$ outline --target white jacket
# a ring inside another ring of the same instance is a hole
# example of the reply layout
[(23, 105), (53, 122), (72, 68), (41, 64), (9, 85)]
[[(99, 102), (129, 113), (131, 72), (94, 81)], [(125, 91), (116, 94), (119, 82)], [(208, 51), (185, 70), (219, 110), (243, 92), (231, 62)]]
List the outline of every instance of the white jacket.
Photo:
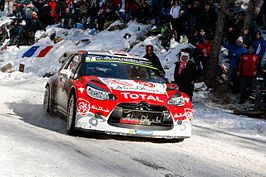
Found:
[(175, 19), (179, 18), (179, 15), (181, 7), (178, 5), (175, 6), (174, 4), (171, 8), (170, 13), (171, 16)]

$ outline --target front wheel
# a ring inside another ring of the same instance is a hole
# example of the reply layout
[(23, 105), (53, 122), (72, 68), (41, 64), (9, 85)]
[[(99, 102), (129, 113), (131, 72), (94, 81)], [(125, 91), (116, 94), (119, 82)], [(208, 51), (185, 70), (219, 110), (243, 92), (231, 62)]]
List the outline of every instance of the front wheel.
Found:
[(76, 113), (76, 99), (74, 94), (71, 94), (68, 105), (67, 120), (67, 133), (70, 135), (75, 135), (76, 133), (75, 127)]

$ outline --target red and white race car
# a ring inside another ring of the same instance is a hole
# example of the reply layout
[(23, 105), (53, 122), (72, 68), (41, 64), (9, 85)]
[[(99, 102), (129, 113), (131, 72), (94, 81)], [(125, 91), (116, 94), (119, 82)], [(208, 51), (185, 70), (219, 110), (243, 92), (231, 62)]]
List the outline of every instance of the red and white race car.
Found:
[(46, 85), (44, 100), (44, 107), (46, 112), (58, 112), (64, 115), (67, 120), (67, 132), (72, 135), (78, 130), (95, 131), (104, 132), (108, 134), (138, 136), (157, 138), (177, 139), (182, 140), (191, 136), (192, 119), (193, 119), (191, 99), (185, 94), (180, 92), (175, 84), (171, 84), (149, 60), (124, 53), (119, 53), (108, 51), (81, 51), (77, 52), (69, 53), (59, 60), (62, 60), (62, 65), (57, 75), (52, 76)]

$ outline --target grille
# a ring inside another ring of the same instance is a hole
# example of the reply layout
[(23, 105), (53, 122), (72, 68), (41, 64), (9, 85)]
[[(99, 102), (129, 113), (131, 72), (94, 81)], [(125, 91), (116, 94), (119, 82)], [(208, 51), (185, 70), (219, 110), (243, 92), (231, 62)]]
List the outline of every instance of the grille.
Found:
[(173, 128), (173, 120), (171, 115), (166, 107), (157, 105), (151, 105), (145, 102), (141, 102), (139, 103), (122, 103), (117, 106), (112, 113), (109, 118), (108, 121), (109, 124), (114, 126), (126, 128), (135, 128), (149, 130), (168, 130)]

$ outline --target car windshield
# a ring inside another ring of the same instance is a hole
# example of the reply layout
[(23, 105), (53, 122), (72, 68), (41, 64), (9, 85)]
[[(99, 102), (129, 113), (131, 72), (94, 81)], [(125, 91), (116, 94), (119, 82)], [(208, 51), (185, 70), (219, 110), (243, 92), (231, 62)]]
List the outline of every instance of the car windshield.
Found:
[(109, 58), (109, 60), (99, 59), (98, 57), (95, 61), (95, 56), (91, 57), (87, 57), (86, 59), (85, 66), (85, 75), (88, 76), (95, 76), (105, 78), (127, 79), (134, 80), (140, 80), (150, 82), (163, 83), (167, 83), (168, 81), (161, 73), (161, 72), (152, 65), (151, 62), (147, 61), (148, 60), (139, 61), (135, 59), (126, 58), (122, 58), (119, 60), (120, 58), (118, 57), (113, 58)]

